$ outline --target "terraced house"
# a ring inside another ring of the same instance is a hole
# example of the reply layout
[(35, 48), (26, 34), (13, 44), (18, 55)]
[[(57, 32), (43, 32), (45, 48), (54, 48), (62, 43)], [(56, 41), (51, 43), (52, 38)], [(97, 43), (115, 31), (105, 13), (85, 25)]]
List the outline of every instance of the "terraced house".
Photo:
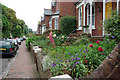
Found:
[[(52, 29), (53, 30), (60, 30), (59, 22), (61, 17), (66, 16), (75, 16), (76, 12), (75, 14), (76, 9), (75, 6), (75, 2), (60, 2), (57, 0), (53, 0), (55, 1), (52, 1), (51, 5), (51, 9), (44, 9), (44, 17), (45, 29), (47, 30), (42, 29), (43, 34), (44, 33), (48, 32)], [(40, 27), (41, 26), (38, 26), (38, 32), (40, 32), (41, 34)], [(39, 25), (43, 26), (40, 24), (39, 24)]]
[[(77, 2), (76, 5), (76, 14), (77, 22), (77, 26), (78, 30), (77, 28), (77, 33), (90, 33), (92, 37), (102, 37), (106, 34), (105, 33), (103, 26), (103, 21), (109, 17), (111, 13), (112, 10), (115, 10), (120, 11), (119, 4), (120, 6), (119, 0), (114, 0), (114, 2), (111, 0), (98, 0), (100, 1), (96, 0), (84, 0), (81, 2)], [(89, 27), (88, 28), (84, 28), (80, 25), (87, 26), (85, 25), (89, 25)]]
[(103, 26), (103, 21), (109, 17), (111, 13), (112, 10), (117, 10), (118, 12), (120, 11), (120, 7), (119, 4), (120, 6), (119, 0), (113, 0), (115, 1), (111, 0), (78, 0), (76, 3), (75, 1), (69, 2), (62, 2), (58, 0), (54, 0), (51, 4), (51, 9), (45, 9), (44, 12), (44, 26), (43, 24), (41, 25), (45, 27), (40, 29), (37, 29), (42, 31), (42, 33), (46, 32), (52, 29), (55, 30), (60, 30), (59, 22), (61, 17), (66, 16), (66, 15), (69, 16), (76, 16), (76, 19), (77, 23), (76, 28), (77, 34), (85, 33), (89, 34), (93, 37), (102, 37), (106, 34), (105, 33)]

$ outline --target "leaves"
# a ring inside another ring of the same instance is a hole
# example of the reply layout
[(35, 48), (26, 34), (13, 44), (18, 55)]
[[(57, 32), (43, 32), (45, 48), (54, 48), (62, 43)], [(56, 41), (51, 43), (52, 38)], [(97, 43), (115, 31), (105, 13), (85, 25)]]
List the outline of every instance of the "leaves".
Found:
[(60, 23), (61, 33), (64, 34), (68, 34), (72, 32), (72, 31), (76, 29), (76, 18), (73, 16), (64, 16), (60, 19)]
[(3, 21), (1, 22), (0, 23), (2, 23), (2, 32), (3, 36), (2, 34), (3, 38), (9, 38), (10, 37), (10, 33), (12, 33), (12, 35), (15, 39), (15, 37), (20, 37), (24, 34), (27, 35), (28, 31), (28, 27), (25, 27), (25, 22), (23, 20), (17, 19), (16, 14), (16, 13), (13, 9), (9, 8), (4, 5), (3, 6), (0, 2), (0, 6), (2, 7), (2, 18), (0, 14), (0, 19)]

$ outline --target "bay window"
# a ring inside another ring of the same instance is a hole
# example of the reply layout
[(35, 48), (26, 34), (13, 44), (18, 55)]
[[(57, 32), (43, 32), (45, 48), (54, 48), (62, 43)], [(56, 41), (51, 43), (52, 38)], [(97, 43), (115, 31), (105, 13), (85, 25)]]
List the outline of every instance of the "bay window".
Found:
[(55, 18), (55, 29), (58, 29), (58, 18)]
[(78, 22), (79, 26), (78, 30), (82, 30), (82, 5), (79, 9), (79, 16), (78, 20), (79, 18), (79, 24)]
[(52, 28), (52, 19), (50, 19), (49, 26), (49, 30), (53, 29)]
[[(95, 29), (95, 4), (93, 2), (92, 9), (92, 29)], [(87, 25), (90, 25), (90, 5), (88, 3), (87, 8)]]

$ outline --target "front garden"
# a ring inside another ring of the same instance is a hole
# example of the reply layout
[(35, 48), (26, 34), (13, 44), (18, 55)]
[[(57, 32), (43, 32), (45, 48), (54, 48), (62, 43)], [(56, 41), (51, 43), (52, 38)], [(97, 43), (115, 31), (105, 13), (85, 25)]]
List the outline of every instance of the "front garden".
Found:
[[(108, 31), (109, 35), (110, 36), (105, 36), (105, 37), (102, 42), (98, 40), (95, 42), (91, 42), (88, 37), (83, 36), (80, 38), (76, 38), (74, 39), (67, 36), (66, 35), (58, 34), (54, 32), (53, 33), (53, 38), (55, 42), (56, 47), (53, 46), (50, 42), (49, 36), (47, 37), (43, 36), (45, 35), (37, 36), (30, 36), (26, 41), (26, 45), (29, 49), (30, 45), (29, 43), (31, 43), (35, 46), (38, 46), (43, 49), (42, 50), (41, 54), (46, 56), (43, 61), (43, 70), (47, 71), (48, 69), (50, 72), (50, 76), (54, 76), (62, 74), (66, 74), (66, 73), (70, 75), (70, 76), (74, 78), (83, 77), (93, 72), (103, 61), (106, 57), (113, 49), (119, 41), (120, 37), (118, 36), (120, 36), (119, 31), (120, 33), (119, 26), (120, 28), (119, 20), (120, 22), (119, 18), (117, 16), (118, 20), (117, 21), (115, 20), (114, 22), (114, 17), (116, 16), (112, 16), (109, 20), (104, 23), (106, 23), (110, 21), (112, 18), (113, 24), (112, 21), (110, 25), (106, 24), (105, 25), (105, 29)], [(114, 29), (114, 34), (112, 34), (111, 30)], [(107, 29), (108, 27), (109, 25), (109, 29)], [(116, 27), (118, 28), (113, 28)], [(115, 25), (117, 26), (114, 26)]]
[[(82, 77), (87, 75), (93, 72), (103, 61), (106, 57), (112, 50), (115, 47), (116, 43), (113, 36), (113, 40), (109, 40), (107, 37), (104, 41), (98, 41), (98, 40), (95, 42), (91, 42), (86, 38), (84, 37), (80, 39), (78, 39), (72, 42), (68, 42), (69, 39), (67, 37), (59, 35), (60, 36), (55, 36), (54, 38), (56, 46), (56, 48), (53, 47), (50, 42), (48, 38), (47, 38), (43, 35), (39, 36), (32, 36), (27, 39), (27, 41), (28, 43), (30, 39), (31, 41), (29, 42), (33, 43), (34, 46), (36, 46), (36, 45), (42, 48), (42, 55), (47, 55), (47, 56), (44, 61), (43, 66), (44, 70), (45, 70), (49, 69), (51, 73), (52, 76), (54, 76), (67, 73), (73, 77)], [(78, 43), (81, 39), (82, 42)]]

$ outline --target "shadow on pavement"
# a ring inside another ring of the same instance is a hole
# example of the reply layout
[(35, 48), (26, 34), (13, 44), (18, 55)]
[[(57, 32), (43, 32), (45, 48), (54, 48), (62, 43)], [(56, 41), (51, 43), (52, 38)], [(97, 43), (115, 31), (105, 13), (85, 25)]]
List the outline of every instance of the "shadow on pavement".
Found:
[(0, 58), (4, 59), (8, 59), (9, 57), (9, 59), (14, 57), (11, 55), (2, 55)]

